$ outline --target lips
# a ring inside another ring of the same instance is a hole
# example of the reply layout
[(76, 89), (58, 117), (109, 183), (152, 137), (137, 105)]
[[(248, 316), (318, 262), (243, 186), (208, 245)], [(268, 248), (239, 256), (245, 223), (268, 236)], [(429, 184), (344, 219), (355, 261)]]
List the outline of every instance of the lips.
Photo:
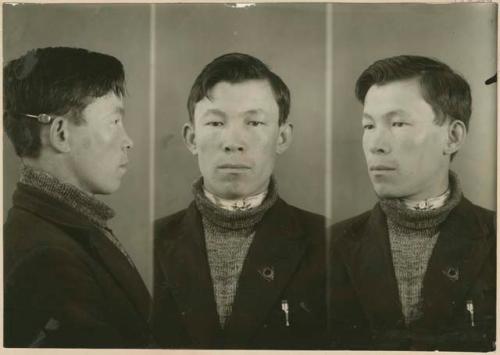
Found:
[(247, 165), (243, 164), (237, 164), (229, 163), (227, 164), (222, 164), (218, 166), (217, 167), (217, 168), (222, 169), (250, 169), (251, 167)]
[(397, 169), (393, 166), (385, 165), (373, 165), (368, 169), (371, 171), (379, 172), (386, 171), (393, 171)]
[(127, 168), (127, 167), (129, 163), (128, 159), (126, 160), (121, 163), (120, 163), (119, 167), (121, 168), (125, 168), (123, 169)]

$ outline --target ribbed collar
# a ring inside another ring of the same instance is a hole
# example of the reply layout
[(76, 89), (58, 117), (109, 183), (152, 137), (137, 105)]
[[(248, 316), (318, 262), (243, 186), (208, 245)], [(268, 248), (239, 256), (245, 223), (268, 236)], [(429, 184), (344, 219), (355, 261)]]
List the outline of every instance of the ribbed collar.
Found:
[(103, 228), (107, 228), (107, 221), (116, 215), (113, 210), (105, 204), (92, 196), (84, 192), (73, 185), (62, 182), (55, 177), (46, 172), (23, 165), (21, 168), (20, 178), (19, 182), (37, 189), (73, 209), (99, 227)]
[(380, 199), (380, 205), (389, 220), (396, 225), (413, 230), (420, 230), (424, 229), (435, 228), (445, 220), (452, 209), (456, 207), (462, 198), (462, 191), (458, 177), (454, 172), (450, 171), (449, 174), (449, 183), (450, 195), (447, 201), (440, 207), (434, 209), (422, 210), (409, 209), (401, 199)]
[(195, 199), (196, 206), (204, 218), (206, 218), (210, 223), (223, 228), (233, 230), (252, 228), (259, 222), (267, 211), (278, 199), (277, 183), (274, 177), (271, 177), (266, 197), (261, 204), (256, 207), (245, 210), (237, 210), (233, 211), (222, 208), (210, 201), (205, 195), (203, 187), (203, 178), (201, 177), (193, 183), (193, 192)]

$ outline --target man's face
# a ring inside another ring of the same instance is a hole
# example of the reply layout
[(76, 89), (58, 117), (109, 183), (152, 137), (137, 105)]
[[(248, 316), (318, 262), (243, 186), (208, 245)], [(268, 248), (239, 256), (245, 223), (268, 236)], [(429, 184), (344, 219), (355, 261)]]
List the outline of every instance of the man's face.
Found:
[(206, 97), (195, 105), (194, 124), (186, 124), (184, 128), (184, 137), (191, 152), (198, 155), (199, 168), (204, 179), (204, 185), (207, 190), (222, 198), (235, 199), (247, 197), (265, 191), (274, 168), (277, 154), (284, 152), (291, 141), (291, 126), (287, 124), (279, 125), (279, 109), (270, 86), (266, 80), (251, 80), (234, 84), (219, 81), (210, 91), (210, 98)]
[(365, 98), (363, 117), (363, 147), (370, 177), (377, 195), (382, 198), (404, 198), (420, 200), (436, 196), (444, 192), (447, 186), (450, 157), (444, 151), (448, 136), (448, 122), (440, 126), (434, 122), (435, 116), (432, 108), (422, 97), (420, 84), (418, 78), (388, 83), (384, 85), (374, 85), (369, 89)]
[(70, 146), (69, 159), (70, 170), (73, 176), (73, 182), (82, 190), (92, 194), (108, 194), (116, 191), (119, 187), (128, 162), (127, 150), (132, 146), (132, 142), (125, 130), (123, 123), (124, 108), (122, 99), (111, 92), (106, 95), (95, 99), (82, 112), (83, 124), (76, 125), (70, 121), (68, 125)]

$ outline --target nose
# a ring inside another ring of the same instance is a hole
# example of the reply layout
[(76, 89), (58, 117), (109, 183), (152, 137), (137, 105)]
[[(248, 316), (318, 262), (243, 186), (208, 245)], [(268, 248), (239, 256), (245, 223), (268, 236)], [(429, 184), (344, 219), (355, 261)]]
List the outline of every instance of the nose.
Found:
[(134, 143), (133, 142), (133, 141), (128, 134), (124, 128), (123, 133), (124, 133), (123, 148), (127, 150), (133, 148)]
[(223, 134), (223, 150), (228, 153), (233, 152), (241, 152), (245, 151), (246, 144), (245, 143), (244, 133), (235, 125), (231, 126), (228, 126), (225, 130)]
[(366, 138), (368, 145), (369, 151), (373, 154), (386, 154), (390, 153), (391, 149), (390, 142), (390, 133), (387, 129), (379, 127), (380, 128), (375, 128), (368, 133), (366, 133), (367, 137)]

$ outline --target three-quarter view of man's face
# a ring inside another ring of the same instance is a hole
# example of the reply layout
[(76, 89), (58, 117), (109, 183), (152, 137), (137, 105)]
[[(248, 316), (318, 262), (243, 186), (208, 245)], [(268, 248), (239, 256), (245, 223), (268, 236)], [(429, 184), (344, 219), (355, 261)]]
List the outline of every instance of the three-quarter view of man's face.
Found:
[(128, 161), (127, 150), (133, 144), (126, 132), (123, 122), (124, 109), (123, 104), (123, 99), (111, 92), (106, 95), (95, 99), (82, 112), (83, 123), (79, 124), (69, 123), (69, 140), (70, 144), (69, 161), (73, 175), (73, 183), (84, 191), (93, 194), (108, 194), (117, 190), (126, 171)]
[(390, 82), (382, 85), (373, 85), (368, 91), (365, 98), (362, 121), (363, 127), (363, 147), (369, 173), (376, 194), (382, 198), (406, 198), (419, 200), (439, 195), (445, 191), (439, 191), (443, 185), (443, 181), (447, 181), (450, 156), (443, 153), (448, 137), (448, 121), (439, 126), (435, 121), (435, 114), (432, 108), (423, 98), (419, 79), (413, 79)]
[(271, 87), (267, 80), (250, 80), (238, 83), (219, 82), (210, 90), (209, 95), (195, 105), (194, 122), (185, 126), (184, 136), (189, 149), (198, 156), (199, 167), (204, 180), (204, 185), (207, 190), (223, 198), (234, 199), (250, 196), (265, 191), (274, 168), (276, 156), (288, 147), (291, 130), (288, 124), (279, 125), (279, 109)]

